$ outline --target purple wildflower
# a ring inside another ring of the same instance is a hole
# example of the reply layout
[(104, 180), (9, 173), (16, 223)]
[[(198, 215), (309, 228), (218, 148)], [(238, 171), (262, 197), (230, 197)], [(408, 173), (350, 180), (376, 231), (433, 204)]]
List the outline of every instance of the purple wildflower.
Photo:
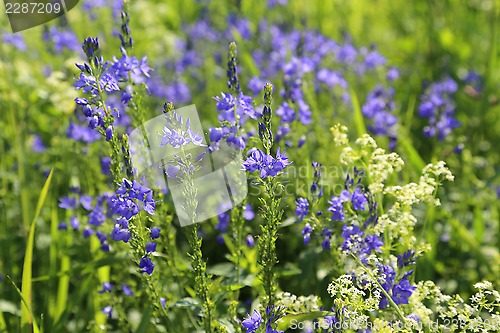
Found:
[(260, 314), (257, 310), (254, 310), (252, 314), (252, 315), (247, 314), (247, 318), (242, 321), (242, 326), (246, 329), (246, 333), (253, 333), (259, 328), (261, 323), (262, 323), (262, 318)]
[(22, 35), (18, 33), (13, 33), (3, 32), (2, 37), (2, 41), (3, 43), (13, 45), (17, 50), (21, 51), (25, 51), (27, 48), (26, 44)]
[(306, 245), (310, 242), (311, 236), (311, 232), (312, 234), (313, 229), (308, 222), (303, 229), (302, 232), (304, 243), (304, 245)]
[(76, 198), (64, 197), (62, 199), (61, 197), (58, 207), (68, 210), (72, 210), (76, 208), (77, 207), (77, 203)]
[(460, 122), (457, 121), (454, 116), (455, 110), (455, 105), (453, 99), (453, 94), (457, 91), (458, 87), (457, 83), (450, 78), (434, 83), (429, 86), (425, 93), (421, 97), (421, 101), (419, 107), (419, 114), (421, 117), (428, 118), (428, 124), (424, 129), (424, 136), (429, 137), (437, 136), (439, 140), (442, 140), (449, 135), (454, 128), (460, 126)]
[(124, 295), (129, 296), (133, 296), (134, 294), (132, 290), (124, 283), (122, 283), (122, 291)]
[(112, 306), (107, 306), (102, 309), (102, 313), (108, 316), (108, 318), (111, 318), (112, 316)]
[(345, 200), (340, 197), (332, 196), (332, 199), (327, 202), (331, 205), (328, 209), (328, 211), (332, 213), (332, 220), (341, 221), (343, 221), (345, 217), (343, 205), (343, 203)]
[(248, 234), (246, 238), (246, 244), (247, 246), (252, 247), (256, 244), (255, 243), (253, 236), (250, 234)]
[(113, 288), (113, 286), (112, 284), (108, 282), (104, 282), (102, 285), (102, 289), (97, 293), (102, 294), (107, 292), (111, 292)]
[(276, 154), (276, 158), (266, 154), (257, 148), (252, 148), (249, 152), (250, 156), (243, 162), (244, 169), (250, 172), (260, 171), (260, 178), (265, 178), (269, 176), (275, 177), (278, 173), (284, 170), (286, 166), (290, 164), (287, 157), (282, 153), (281, 153), (279, 147)]
[(77, 217), (76, 216), (72, 216), (70, 219), (70, 226), (71, 226), (73, 230), (77, 230), (79, 228), (80, 224), (80, 223)]
[(300, 221), (302, 221), (304, 217), (308, 214), (309, 210), (309, 204), (307, 200), (307, 199), (300, 197), (296, 200), (296, 216), (299, 217)]
[(141, 267), (141, 273), (146, 273), (150, 275), (151, 275), (154, 269), (154, 265), (150, 258), (147, 256), (143, 256), (140, 261), (139, 266), (140, 269)]
[(366, 101), (362, 108), (362, 112), (365, 117), (372, 120), (371, 124), (369, 127), (370, 131), (376, 135), (387, 135), (390, 137), (395, 137), (396, 135), (394, 126), (396, 125), (398, 118), (392, 113), (395, 109), (395, 105), (393, 101), (394, 92), (393, 88), (386, 89), (381, 86), (377, 86), (373, 91), (368, 94)]
[(366, 210), (367, 204), (368, 206), (368, 201), (365, 195), (361, 192), (360, 188), (356, 188), (352, 194), (351, 199), (352, 204), (354, 209), (357, 210)]
[(394, 301), (397, 305), (404, 304), (408, 304), (408, 300), (409, 298), (417, 287), (415, 286), (411, 286), (409, 282), (406, 278), (402, 278), (401, 281), (392, 288), (392, 297)]
[(148, 242), (146, 245), (146, 252), (148, 253), (157, 251), (156, 250), (156, 243), (152, 242)]
[(94, 232), (91, 228), (87, 226), (87, 227), (84, 228), (83, 233), (83, 237), (86, 238), (90, 237)]
[(243, 215), (245, 219), (245, 220), (250, 221), (254, 219), (255, 215), (255, 213), (254, 213), (251, 205), (247, 203), (244, 210)]
[(150, 235), (151, 239), (155, 239), (159, 238), (160, 234), (160, 229), (156, 227), (154, 227), (150, 229)]

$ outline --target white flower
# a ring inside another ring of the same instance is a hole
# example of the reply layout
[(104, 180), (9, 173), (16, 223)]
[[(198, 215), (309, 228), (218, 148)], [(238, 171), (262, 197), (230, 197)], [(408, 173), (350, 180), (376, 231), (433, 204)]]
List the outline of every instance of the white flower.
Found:
[(331, 133), (332, 132), (336, 146), (345, 146), (349, 143), (347, 134), (348, 130), (346, 126), (338, 124), (336, 124), (330, 128)]

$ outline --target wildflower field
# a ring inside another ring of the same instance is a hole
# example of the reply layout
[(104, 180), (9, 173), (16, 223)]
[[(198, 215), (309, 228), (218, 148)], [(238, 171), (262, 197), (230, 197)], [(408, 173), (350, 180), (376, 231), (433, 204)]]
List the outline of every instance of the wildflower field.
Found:
[(248, 333), (311, 332), (500, 332), (500, 37), (500, 0), (389, 1), (221, 0), (82, 0), (64, 16), (13, 34), (4, 6), (0, 15), (0, 317), (0, 333), (133, 332), (231, 332)]

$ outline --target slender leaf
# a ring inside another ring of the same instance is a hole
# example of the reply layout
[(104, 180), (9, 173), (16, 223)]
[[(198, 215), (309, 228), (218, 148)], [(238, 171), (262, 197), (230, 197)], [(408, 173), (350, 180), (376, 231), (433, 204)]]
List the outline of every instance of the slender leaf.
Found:
[(411, 141), (408, 137), (403, 136), (399, 136), (398, 140), (400, 147), (404, 150), (407, 155), (409, 160), (416, 170), (422, 170), (425, 166), (426, 165), (424, 161), (418, 152), (414, 147)]
[(351, 98), (352, 103), (354, 120), (354, 124), (356, 128), (358, 136), (360, 136), (364, 134), (366, 134), (366, 128), (364, 123), (364, 119), (362, 114), (360, 106), (359, 101), (355, 92), (351, 87), (349, 91)]
[[(24, 305), (23, 310), (26, 309), (26, 310), (31, 319), (32, 318), (34, 317), (30, 307), (29, 308), (28, 304), (21, 291), (10, 278), (11, 277), (7, 276), (11, 283), (14, 287), (21, 299), (21, 304), (23, 307)], [(32, 328), (34, 333), (40, 333), (40, 330), (35, 320), (32, 320)], [(27, 326), (28, 328), (31, 326)], [(21, 315), (22, 317), (22, 312)]]
[(136, 333), (143, 333), (147, 332), (148, 327), (149, 327), (152, 310), (151, 306), (148, 306), (142, 316), (141, 322), (140, 323), (136, 331)]
[(296, 323), (313, 320), (319, 318), (324, 317), (328, 315), (332, 315), (333, 314), (327, 311), (314, 311), (312, 312), (294, 315), (289, 315), (282, 318), (278, 325), (278, 330), (286, 330)]
[(39, 331), (35, 321), (31, 313), (32, 299), (32, 268), (33, 256), (34, 240), (36, 221), (38, 218), (48, 193), (54, 170), (53, 166), (40, 194), (36, 208), (34, 217), (31, 223), (30, 231), (28, 236), (28, 240), (26, 248), (23, 267), (21, 292), (22, 300), (21, 326), (22, 332), (30, 332), (30, 326), (33, 326), (33, 331), (38, 332)]

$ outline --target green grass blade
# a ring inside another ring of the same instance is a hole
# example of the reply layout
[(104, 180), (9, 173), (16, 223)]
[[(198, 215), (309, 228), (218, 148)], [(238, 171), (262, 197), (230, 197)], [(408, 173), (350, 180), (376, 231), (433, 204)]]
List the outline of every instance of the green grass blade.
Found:
[[(30, 318), (33, 318), (34, 317), (30, 307), (29, 307), (27, 302), (21, 291), (11, 279), (8, 275), (7, 277), (13, 286), (20, 297), (21, 299), (21, 304), (25, 306), (21, 309), (23, 310), (26, 309), (26, 310), (30, 316)], [(35, 333), (40, 333), (40, 330), (34, 319), (32, 324), (33, 332)], [(28, 328), (29, 330), (29, 326), (27, 326)]]
[(15, 145), (15, 149), (18, 166), (17, 170), (18, 174), (18, 180), (20, 188), (20, 195), (22, 212), (22, 216), (23, 226), (28, 229), (29, 223), (30, 214), (29, 203), (29, 187), (26, 183), (25, 157), (24, 150), (24, 138), (22, 137), (23, 131), (22, 126), (16, 117), (16, 111), (12, 105), (10, 105), (10, 120), (12, 128), (17, 130), (13, 130), (13, 135), (16, 143)]
[(0, 332), (2, 332), (6, 330), (6, 324), (5, 319), (2, 312), (0, 312)]
[(473, 226), (476, 239), (481, 246), (484, 242), (485, 230), (485, 224), (483, 218), (483, 209), (485, 208), (479, 205), (481, 204), (477, 203), (474, 208), (474, 213)]
[(141, 321), (136, 331), (136, 333), (143, 333), (147, 332), (148, 327), (149, 327), (151, 315), (152, 313), (152, 308), (149, 306), (148, 306), (143, 314)]
[(328, 315), (332, 315), (332, 313), (327, 311), (312, 311), (312, 312), (293, 315), (288, 315), (283, 317), (278, 325), (278, 330), (287, 330), (292, 326), (294, 322), (297, 323), (324, 317)]
[(349, 88), (349, 93), (351, 97), (352, 105), (353, 109), (354, 123), (355, 126), (357, 131), (357, 135), (360, 136), (367, 133), (362, 112), (361, 113), (361, 108), (359, 102), (359, 101), (355, 92), (352, 88)]
[(474, 255), (480, 263), (486, 267), (489, 273), (493, 276), (496, 274), (490, 262), (496, 262), (500, 261), (500, 254), (494, 253), (492, 258), (489, 258), (485, 255), (481, 246), (467, 228), (463, 226), (461, 221), (451, 216), (450, 212), (446, 212), (448, 216), (447, 220), (453, 229), (455, 229), (460, 240), (469, 246)]
[(408, 159), (413, 166), (417, 172), (419, 172), (424, 168), (426, 164), (418, 152), (413, 145), (411, 141), (412, 140), (407, 137), (403, 136), (399, 136), (401, 137), (398, 137), (398, 141), (399, 145), (403, 151), (407, 154)]
[[(104, 298), (102, 294), (95, 297), (93, 295), (89, 297), (92, 303), (93, 301), (94, 315), (94, 320), (97, 325), (101, 325), (105, 324), (107, 320), (107, 316), (102, 313), (100, 306)], [(109, 282), (111, 273), (111, 265), (106, 265), (98, 268), (96, 271), (100, 286), (105, 282)], [(103, 259), (102, 253), (100, 253), (100, 242), (95, 238), (91, 238), (91, 251), (94, 253), (98, 253), (97, 255), (99, 259)]]
[(129, 256), (120, 254), (115, 256), (104, 257), (100, 259), (94, 260), (84, 264), (74, 263), (71, 268), (65, 271), (60, 270), (53, 275), (45, 275), (32, 278), (32, 282), (37, 283), (59, 278), (63, 276), (72, 276), (95, 275), (95, 271), (102, 267), (107, 266), (118, 263), (124, 263), (130, 260)]
[[(68, 298), (68, 302), (65, 307), (64, 311), (59, 318), (50, 329), (51, 329), (51, 332), (66, 332), (66, 325), (70, 318), (73, 313), (74, 309), (84, 302), (86, 297), (88, 297), (88, 290), (94, 287), (94, 275), (90, 275), (83, 280), (80, 285), (81, 288), (72, 293), (72, 297)], [(86, 313), (81, 315), (83, 322), (90, 322), (93, 318), (93, 314), (89, 313)]]
[(53, 167), (44, 185), (40, 194), (36, 208), (34, 217), (31, 223), (30, 231), (28, 237), (23, 266), (21, 294), (22, 298), (21, 326), (22, 332), (31, 332), (30, 326), (32, 326), (35, 333), (39, 331), (35, 321), (31, 313), (32, 289), (32, 270), (33, 254), (34, 240), (36, 221), (39, 215), (48, 193), (54, 169)]
[[(414, 146), (410, 137), (410, 130), (414, 114), (417, 97), (416, 95), (412, 95), (409, 100), (404, 122), (404, 126), (405, 130), (398, 134), (398, 144), (406, 154), (411, 164), (414, 167), (415, 171), (420, 172), (424, 168), (426, 164), (415, 147)], [(400, 127), (401, 130), (404, 129)]]
[[(58, 291), (57, 295), (56, 310), (55, 319), (57, 320), (61, 316), (65, 309), (67, 305), (69, 289), (70, 277), (69, 275), (62, 275), (59, 280)], [(70, 258), (68, 255), (64, 255), (61, 259), (61, 272), (68, 271), (70, 268)]]
[(409, 99), (404, 122), (404, 125), (408, 130), (411, 129), (412, 124), (413, 120), (415, 107), (417, 99), (417, 96), (415, 95), (411, 95)]
[[(58, 228), (59, 220), (57, 206), (57, 199), (53, 197), (52, 201), (51, 220), (50, 231), (51, 239), (53, 240), (50, 245), (49, 254), (49, 273), (46, 280), (51, 280), (48, 285), (53, 291), (56, 286), (54, 281), (56, 280), (49, 277), (55, 277), (57, 273), (57, 261), (58, 257), (57, 253), (58, 242), (54, 241), (58, 238)], [(48, 305), (47, 307), (49, 316), (55, 323), (56, 319), (56, 299), (57, 295), (54, 293), (50, 293), (48, 296)], [(35, 283), (38, 278), (32, 278), (32, 282)]]

